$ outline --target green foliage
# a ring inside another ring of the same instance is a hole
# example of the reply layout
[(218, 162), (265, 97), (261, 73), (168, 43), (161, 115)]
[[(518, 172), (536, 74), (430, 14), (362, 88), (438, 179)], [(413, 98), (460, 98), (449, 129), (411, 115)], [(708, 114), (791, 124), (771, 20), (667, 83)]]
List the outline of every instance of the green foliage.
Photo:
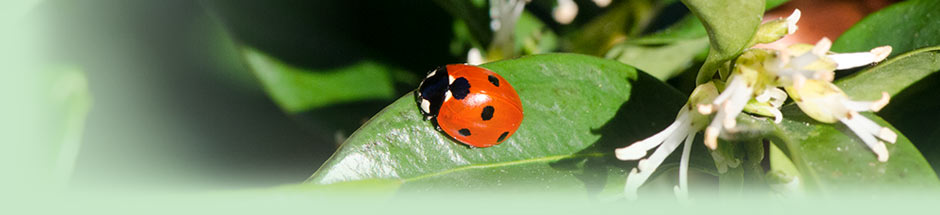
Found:
[[(821, 123), (808, 117), (799, 110), (794, 103), (783, 108), (784, 119), (782, 123), (776, 124), (769, 120), (747, 116), (738, 117), (739, 127), (747, 128), (729, 139), (742, 140), (768, 138), (788, 155), (789, 159), (783, 161), (791, 161), (799, 172), (801, 187), (805, 187), (807, 192), (821, 194), (831, 194), (862, 191), (893, 192), (900, 190), (914, 191), (933, 190), (940, 188), (940, 181), (930, 166), (910, 141), (904, 135), (899, 135), (897, 143), (887, 145), (891, 158), (886, 162), (879, 162), (871, 151), (854, 133), (842, 124), (831, 124)], [(885, 121), (872, 114), (862, 114), (882, 125), (889, 125)], [(794, 176), (792, 172), (774, 172), (790, 177)], [(773, 159), (780, 163), (782, 158)]]
[[(777, 134), (775, 143), (788, 151), (790, 156), (804, 177), (802, 179), (813, 192), (832, 194), (861, 191), (894, 192), (905, 189), (911, 191), (936, 190), (940, 184), (934, 171), (915, 147), (905, 136), (899, 135), (896, 143), (887, 145), (891, 158), (886, 162), (879, 162), (869, 148), (850, 130), (842, 124), (824, 124), (807, 117), (792, 104), (782, 110), (788, 119), (775, 127)], [(890, 126), (887, 122), (872, 114), (862, 114), (878, 123)]]
[(615, 59), (626, 64), (634, 66), (643, 71), (646, 72), (660, 80), (664, 81), (679, 74), (679, 73), (692, 66), (693, 59), (702, 51), (707, 49), (708, 45), (708, 41), (707, 37), (700, 37), (700, 38), (688, 40), (680, 40), (660, 46), (648, 46), (636, 44), (621, 44), (610, 51), (607, 57)]
[(852, 98), (858, 100), (875, 100), (881, 97), (881, 92), (887, 92), (892, 95), (896, 95), (905, 89), (934, 73), (940, 70), (940, 47), (929, 47), (905, 53), (881, 63), (864, 71), (856, 73), (851, 76), (834, 82), (838, 86), (842, 89)]
[(547, 53), (557, 49), (558, 36), (540, 20), (529, 12), (523, 12), (517, 21), (514, 36), (516, 52), (525, 55)]
[[(891, 156), (888, 162), (878, 162), (872, 152), (845, 125), (820, 123), (803, 114), (793, 103), (783, 108), (785, 118), (783, 123), (775, 125), (765, 120), (759, 120), (747, 117), (743, 120), (756, 136), (770, 136), (779, 147), (785, 150), (803, 177), (802, 180), (810, 191), (824, 193), (854, 192), (860, 189), (883, 191), (892, 191), (886, 189), (908, 189), (912, 190), (925, 189), (934, 190), (940, 186), (936, 174), (912, 142), (901, 134), (896, 143), (887, 145)], [(931, 74), (940, 70), (940, 56), (936, 53), (940, 48), (932, 47), (905, 53), (871, 68), (835, 82), (851, 97), (857, 100), (875, 100), (884, 92), (895, 95)], [(882, 125), (890, 125), (875, 115), (866, 113), (864, 115)], [(871, 186), (876, 184), (889, 186)], [(903, 133), (893, 128), (898, 134)]]
[[(401, 191), (420, 190), (557, 190), (582, 192), (591, 197), (620, 196), (625, 176), (636, 163), (615, 160), (612, 149), (625, 146), (659, 131), (675, 117), (675, 109), (685, 102), (685, 96), (663, 83), (700, 61), (704, 51), (709, 51), (696, 78), (697, 84), (711, 80), (715, 72), (747, 48), (760, 22), (763, 10), (783, 4), (787, 0), (681, 0), (693, 12), (664, 30), (646, 35), (639, 35), (667, 1), (620, 1), (586, 22), (560, 27), (541, 21), (537, 13), (523, 13), (515, 29), (514, 52), (523, 55), (543, 53), (558, 49), (606, 57), (620, 62), (573, 54), (533, 55), (481, 65), (503, 75), (519, 92), (525, 111), (525, 118), (519, 131), (502, 144), (488, 148), (471, 148), (457, 143), (421, 117), (412, 94), (406, 94), (377, 114), (345, 141), (342, 147), (304, 185), (284, 189), (319, 189), (364, 184), (380, 184), (383, 190)], [(784, 123), (776, 124), (765, 118), (743, 115), (738, 118), (738, 132), (724, 136), (718, 151), (708, 152), (696, 141), (691, 164), (693, 168), (718, 177), (722, 196), (741, 194), (756, 187), (759, 193), (766, 188), (785, 195), (804, 193), (834, 194), (861, 190), (884, 191), (891, 189), (936, 190), (940, 184), (935, 172), (904, 130), (893, 128), (891, 117), (905, 115), (892, 113), (910, 109), (917, 99), (907, 99), (905, 94), (937, 76), (933, 73), (940, 70), (940, 47), (922, 48), (939, 45), (940, 26), (931, 19), (918, 18), (938, 15), (940, 4), (932, 1), (912, 0), (888, 8), (865, 19), (835, 42), (833, 52), (866, 51), (876, 46), (893, 45), (893, 58), (835, 82), (854, 100), (875, 100), (883, 91), (899, 98), (879, 114), (864, 113), (866, 117), (894, 130), (899, 136), (897, 142), (887, 146), (891, 159), (880, 163), (862, 141), (844, 125), (821, 123), (806, 116), (793, 104), (784, 105)], [(367, 60), (331, 69), (307, 69), (285, 63), (254, 50), (245, 49), (243, 55), (273, 99), (289, 113), (300, 113), (333, 104), (367, 100), (391, 100), (397, 95), (395, 83), (417, 83), (417, 77), (394, 66)], [(450, 52), (457, 57), (472, 47), (485, 48), (492, 36), (480, 1), (436, 1), (456, 18)], [(671, 171), (677, 164), (673, 157), (663, 164), (657, 174)], [(940, 138), (940, 130), (927, 128), (926, 134)], [(764, 172), (762, 161), (770, 160), (770, 171)], [(928, 107), (940, 107), (940, 103), (928, 102)], [(715, 166), (731, 164), (727, 170)], [(349, 86), (369, 86), (351, 90)], [(786, 186), (797, 179), (797, 186)], [(773, 142), (765, 149), (764, 141)]]
[(625, 39), (635, 36), (644, 29), (653, 15), (654, 3), (647, 0), (641, 0), (639, 1), (623, 1), (611, 5), (609, 10), (605, 13), (596, 17), (576, 31), (567, 36), (564, 48), (573, 52), (599, 56), (604, 55), (612, 46)]
[[(685, 15), (678, 21), (667, 28), (651, 34), (629, 39), (612, 48), (606, 55), (607, 58), (614, 59), (637, 68), (654, 76), (663, 81), (676, 76), (683, 72), (695, 63), (697, 58), (701, 55), (706, 55), (708, 50), (708, 35), (706, 29), (695, 15)], [(766, 9), (773, 8), (788, 1), (785, 0), (766, 1)]]
[(937, 20), (940, 16), (940, 1), (930, 0), (911, 0), (898, 3), (870, 15), (845, 32), (833, 45), (832, 50), (838, 52), (850, 52), (867, 51), (872, 48), (885, 45), (893, 46), (892, 56), (921, 48), (940, 45), (940, 24)]
[(687, 5), (695, 16), (699, 18), (708, 33), (710, 41), (710, 47), (708, 56), (697, 77), (696, 83), (703, 83), (711, 80), (713, 76), (720, 64), (729, 60), (736, 56), (745, 48), (756, 31), (761, 19), (765, 5), (764, 0), (682, 0)]
[[(940, 121), (934, 119), (940, 119), (940, 94), (935, 93), (940, 85), (940, 76), (934, 73), (940, 69), (937, 65), (940, 60), (937, 49), (940, 44), (940, 22), (936, 22), (936, 17), (940, 17), (940, 2), (928, 0), (913, 0), (900, 2), (870, 15), (845, 32), (833, 45), (833, 50), (842, 52), (855, 51), (864, 51), (881, 45), (891, 45), (893, 49), (892, 56), (896, 58), (875, 66), (870, 70), (890, 70), (890, 72), (857, 74), (858, 78), (838, 81), (837, 85), (844, 88), (850, 96), (878, 96), (871, 94), (881, 91), (888, 91), (897, 95), (892, 98), (892, 102), (878, 114), (905, 133), (934, 166), (940, 165), (940, 145), (934, 143), (940, 141)], [(889, 86), (893, 89), (881, 89)], [(857, 90), (862, 92), (853, 94)]]
[(471, 33), (473, 40), (483, 44), (488, 44), (492, 37), (492, 33), (489, 29), (489, 18), (487, 15), (487, 8), (483, 7), (477, 3), (471, 0), (435, 0), (435, 2), (454, 17), (462, 21), (470, 30), (467, 32)]
[(682, 105), (685, 98), (681, 94), (651, 77), (618, 62), (574, 54), (529, 55), (518, 59), (494, 62), (483, 66), (501, 74), (516, 88), (522, 99), (525, 117), (517, 133), (501, 144), (487, 148), (470, 148), (453, 141), (422, 118), (412, 94), (406, 95), (386, 108), (350, 137), (333, 157), (312, 176), (308, 183), (322, 184), (371, 179), (397, 179), (403, 182), (403, 189), (414, 190), (440, 189), (485, 190), (521, 189), (526, 190), (577, 190), (619, 196), (627, 170), (626, 163), (613, 159), (612, 149), (646, 137), (664, 127), (674, 116), (673, 109)]
[(374, 99), (389, 100), (395, 96), (394, 80), (396, 75), (407, 77), (406, 73), (399, 69), (371, 61), (362, 61), (350, 66), (322, 71), (316, 71), (300, 68), (284, 63), (252, 49), (245, 49), (243, 53), (246, 60), (271, 97), (286, 111), (290, 113), (296, 113), (333, 104)]

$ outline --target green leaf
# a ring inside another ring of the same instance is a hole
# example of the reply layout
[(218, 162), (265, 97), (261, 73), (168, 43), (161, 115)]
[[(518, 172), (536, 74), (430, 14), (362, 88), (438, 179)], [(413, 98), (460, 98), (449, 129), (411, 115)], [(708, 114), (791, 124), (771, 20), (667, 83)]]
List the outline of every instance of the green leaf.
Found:
[(656, 46), (651, 46), (627, 43), (619, 45), (609, 52), (607, 58), (612, 58), (623, 63), (633, 66), (663, 81), (677, 75), (686, 69), (692, 66), (693, 61), (698, 54), (708, 48), (708, 41), (706, 37), (701, 37), (697, 39), (685, 40), (680, 40), (666, 45)]
[(787, 105), (783, 111), (787, 119), (780, 124), (774, 126), (776, 130), (774, 143), (786, 151), (790, 158), (800, 171), (801, 180), (811, 192), (826, 194), (842, 193), (864, 191), (883, 192), (937, 190), (940, 185), (940, 181), (931, 167), (910, 141), (905, 136), (879, 117), (869, 113), (861, 114), (881, 125), (887, 126), (899, 134), (896, 143), (886, 145), (891, 157), (887, 162), (879, 162), (874, 154), (854, 133), (841, 123), (831, 124), (820, 123), (806, 116), (794, 105)]
[(838, 52), (852, 52), (867, 51), (872, 48), (889, 44), (893, 49), (892, 56), (925, 47), (940, 45), (940, 24), (937, 20), (940, 16), (940, 1), (932, 0), (911, 0), (895, 4), (870, 15), (845, 32), (833, 43), (832, 50)]
[(912, 51), (898, 56), (881, 63), (864, 71), (856, 73), (851, 76), (833, 82), (849, 95), (852, 99), (859, 100), (876, 100), (881, 97), (881, 92), (887, 92), (891, 95), (895, 95), (924, 78), (940, 70), (940, 46), (936, 47), (930, 47)]
[[(676, 109), (684, 104), (686, 98), (680, 93), (651, 77), (619, 62), (575, 54), (548, 54), (528, 56), (481, 65), (501, 74), (518, 92), (523, 103), (525, 117), (518, 131), (502, 144), (487, 148), (469, 148), (450, 139), (446, 134), (436, 130), (430, 122), (423, 120), (412, 94), (406, 95), (384, 109), (351, 136), (332, 157), (309, 179), (307, 183), (323, 184), (372, 179), (395, 179), (403, 182), (402, 189), (408, 190), (449, 189), (472, 190), (579, 190), (598, 195), (621, 195), (626, 172), (636, 163), (616, 160), (612, 155), (613, 149), (647, 137), (666, 127), (674, 118)], [(699, 155), (708, 155), (700, 152), (705, 148), (698, 143), (696, 149)], [(706, 160), (695, 163), (710, 165)]]
[(915, 144), (934, 167), (940, 167), (940, 145), (935, 144), (940, 138), (940, 119), (940, 113), (936, 110), (940, 110), (940, 94), (935, 93), (940, 84), (940, 74), (936, 74), (940, 69), (940, 47), (928, 47), (899, 55), (867, 70), (858, 73), (835, 82), (854, 98), (861, 100), (872, 100), (877, 99), (882, 91), (887, 92), (892, 95), (891, 102), (879, 114), (899, 129)]
[(788, 2), (790, 0), (766, 0), (766, 4), (765, 6), (766, 10), (769, 10)]
[(738, 55), (746, 47), (756, 31), (761, 21), (765, 5), (764, 0), (681, 0), (703, 24), (709, 36), (710, 44), (710, 48), (708, 56), (705, 63), (700, 70), (697, 79), (696, 83), (703, 83), (711, 80), (720, 63), (727, 61)]
[[(626, 41), (616, 46), (608, 52), (606, 56), (635, 67), (656, 77), (661, 80), (665, 80), (674, 77), (687, 69), (699, 54), (704, 55), (708, 52), (708, 35), (705, 28), (699, 20), (693, 15), (686, 15), (682, 19), (663, 30), (655, 33)], [(766, 2), (766, 9), (775, 7), (788, 1), (786, 0), (772, 0)]]
[(774, 144), (769, 144), (769, 162), (770, 170), (766, 173), (765, 179), (769, 187), (774, 193), (784, 197), (801, 196), (805, 191), (805, 189), (800, 181), (803, 177), (797, 168), (785, 153)]
[(639, 38), (629, 41), (632, 43), (648, 45), (661, 44), (666, 44), (686, 40), (694, 40), (702, 38), (707, 38), (707, 33), (704, 27), (696, 17), (691, 15), (685, 15), (682, 19), (665, 29), (652, 34), (643, 36)]
[(308, 110), (332, 104), (369, 100), (392, 100), (396, 94), (394, 83), (396, 79), (416, 79), (408, 76), (407, 72), (373, 61), (360, 61), (355, 64), (334, 69), (318, 70), (300, 68), (285, 63), (252, 49), (244, 49), (243, 54), (246, 61), (275, 102), (289, 113), (298, 113)]
[[(938, 120), (940, 115), (937, 111), (940, 106), (940, 94), (935, 93), (940, 84), (940, 75), (933, 73), (938, 70), (936, 46), (940, 46), (940, 22), (936, 21), (940, 14), (940, 1), (926, 0), (910, 0), (897, 3), (870, 15), (845, 32), (833, 45), (832, 50), (840, 52), (866, 51), (877, 46), (888, 45), (892, 46), (895, 59), (880, 64), (869, 71), (883, 70), (883, 72), (872, 74), (859, 74), (856, 79), (839, 82), (840, 84), (859, 88), (857, 96), (876, 97), (879, 91), (887, 91), (893, 95), (891, 103), (879, 114), (903, 131), (916, 145), (935, 167), (940, 167), (940, 145), (934, 144), (940, 140), (940, 132)], [(852, 96), (854, 90), (845, 90)]]
[(548, 53), (556, 49), (558, 39), (556, 34), (536, 17), (530, 13), (524, 11), (520, 16), (516, 24), (514, 36), (516, 52), (524, 55)]
[(784, 151), (799, 171), (801, 187), (812, 193), (825, 194), (849, 193), (862, 191), (880, 193), (902, 191), (913, 191), (936, 190), (940, 187), (940, 181), (931, 167), (911, 142), (902, 133), (874, 114), (861, 113), (866, 117), (895, 131), (899, 135), (895, 144), (886, 144), (891, 156), (887, 162), (879, 162), (874, 154), (854, 133), (841, 123), (830, 124), (818, 122), (802, 113), (795, 104), (784, 105), (782, 111), (785, 117), (782, 123), (776, 124), (769, 119), (758, 118), (747, 115), (738, 117), (739, 132), (728, 137), (737, 140), (768, 138), (779, 148)]

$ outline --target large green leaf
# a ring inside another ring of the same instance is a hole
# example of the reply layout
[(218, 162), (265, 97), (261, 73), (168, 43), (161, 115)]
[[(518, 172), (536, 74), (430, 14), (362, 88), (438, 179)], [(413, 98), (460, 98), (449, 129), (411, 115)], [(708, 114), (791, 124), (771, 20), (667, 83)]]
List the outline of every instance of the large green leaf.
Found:
[[(634, 163), (616, 160), (612, 155), (613, 149), (647, 137), (664, 128), (675, 117), (674, 113), (686, 100), (680, 93), (651, 77), (619, 62), (575, 54), (545, 54), (495, 62), (483, 66), (501, 74), (517, 89), (523, 103), (525, 118), (517, 133), (501, 144), (487, 148), (470, 148), (453, 141), (422, 118), (412, 94), (407, 94), (374, 117), (350, 137), (333, 156), (309, 179), (308, 183), (323, 184), (372, 179), (395, 179), (404, 183), (403, 189), (418, 189), (502, 190), (507, 189), (545, 190), (579, 190), (594, 194), (605, 193), (619, 196), (627, 173)], [(695, 163), (711, 165), (710, 158)]]
[(870, 15), (848, 30), (833, 43), (832, 50), (839, 52), (850, 52), (867, 51), (872, 48), (885, 45), (892, 45), (893, 51), (892, 56), (929, 46), (940, 46), (940, 24), (937, 20), (940, 16), (940, 1), (932, 0), (911, 0), (896, 4)]
[(764, 0), (681, 0), (695, 16), (699, 18), (704, 26), (709, 36), (710, 44), (710, 48), (708, 56), (705, 63), (702, 67), (697, 78), (697, 83), (702, 83), (706, 82), (712, 78), (720, 63), (727, 61), (739, 54), (746, 47), (756, 31), (761, 21), (763, 12), (766, 5)]

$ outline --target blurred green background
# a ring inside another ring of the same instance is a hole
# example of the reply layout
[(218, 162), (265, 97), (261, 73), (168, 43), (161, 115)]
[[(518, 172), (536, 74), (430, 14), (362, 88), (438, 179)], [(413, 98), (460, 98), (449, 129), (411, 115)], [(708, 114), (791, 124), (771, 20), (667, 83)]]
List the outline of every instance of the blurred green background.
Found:
[[(12, 103), (29, 101), (45, 97), (44, 91), (22, 91), (27, 88), (60, 88), (59, 77), (70, 73), (91, 96), (82, 97), (88, 117), (81, 123), (82, 110), (75, 113), (79, 118), (71, 129), (76, 143), (73, 174), (64, 182), (77, 189), (205, 190), (260, 187), (302, 182), (331, 155), (342, 140), (388, 103), (414, 88), (426, 70), (440, 64), (464, 62), (463, 57), (451, 54), (453, 18), (432, 1), (250, 1), (246, 2), (173, 0), (161, 1), (88, 0), (70, 1), (51, 1), (12, 1), (7, 9), (17, 13), (4, 13), (4, 29), (17, 45), (4, 51), (11, 62), (29, 59), (37, 61), (12, 64), (42, 71), (10, 92), (20, 91)], [(297, 76), (312, 76), (312, 80), (335, 80), (343, 88), (300, 96), (326, 99), (277, 105), (278, 99), (268, 95), (259, 77), (246, 62), (251, 59), (272, 60), (298, 68)], [(51, 136), (68, 116), (51, 116), (62, 109), (35, 112), (17, 119), (30, 120), (32, 115), (51, 119), (33, 127), (22, 128), (40, 136)], [(47, 106), (73, 109), (73, 102)], [(45, 102), (25, 108), (19, 110), (47, 107)], [(356, 73), (363, 70), (384, 71), (380, 73)], [(33, 142), (24, 133), (19, 140)], [(378, 82), (390, 82), (385, 86), (374, 86)]]
[[(10, 1), (4, 28), (18, 47), (4, 50), (12, 62), (30, 58), (36, 61), (8, 64), (39, 70), (11, 91), (25, 92), (16, 95), (14, 101), (37, 105), (18, 110), (52, 107), (15, 118), (27, 121), (32, 117), (49, 118), (34, 126), (20, 129), (41, 136), (56, 136), (42, 141), (63, 148), (53, 153), (72, 155), (74, 168), (66, 161), (60, 182), (76, 189), (105, 190), (145, 189), (150, 190), (207, 190), (262, 187), (302, 182), (318, 168), (347, 136), (386, 105), (414, 88), (429, 68), (444, 64), (465, 62), (467, 49), (487, 43), (491, 34), (469, 35), (467, 22), (457, 21), (435, 1), (258, 1), (238, 2), (211, 0), (127, 1), (113, 0), (43, 1)], [(550, 28), (555, 32), (574, 32), (575, 28), (554, 23), (543, 24), (538, 20), (550, 20), (554, 1), (537, 1), (528, 5), (521, 26), (532, 29)], [(45, 89), (62, 90), (61, 78), (79, 87), (68, 92), (80, 92), (54, 104), (26, 101), (46, 98)], [(584, 24), (603, 10), (585, 0), (573, 25)], [(475, 3), (476, 20), (487, 22), (485, 1), (465, 1)], [(40, 169), (47, 167), (63, 157), (59, 156), (36, 164)], [(33, 141), (25, 134), (10, 136), (13, 141)], [(46, 146), (34, 145), (37, 154), (48, 154)], [(276, 85), (310, 89), (306, 91), (278, 89)], [(28, 173), (34, 167), (19, 165)], [(542, 51), (551, 51), (554, 47), (541, 47)], [(9, 154), (19, 146), (10, 145)], [(40, 88), (45, 90), (23, 91), (30, 88)], [(47, 173), (34, 173), (39, 179)]]

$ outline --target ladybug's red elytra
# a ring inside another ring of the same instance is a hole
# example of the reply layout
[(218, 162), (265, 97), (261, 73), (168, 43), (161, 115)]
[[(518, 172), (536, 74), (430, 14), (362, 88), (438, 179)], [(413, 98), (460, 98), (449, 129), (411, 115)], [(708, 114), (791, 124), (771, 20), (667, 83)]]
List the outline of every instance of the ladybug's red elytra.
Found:
[(429, 120), (434, 120), (437, 128), (462, 143), (474, 147), (488, 147), (499, 144), (514, 134), (521, 123), (523, 118), (523, 107), (518, 95), (511, 85), (501, 76), (485, 68), (469, 65), (453, 64), (439, 67), (429, 72), (427, 76), (421, 83), (416, 93), (416, 99), (423, 115)]

